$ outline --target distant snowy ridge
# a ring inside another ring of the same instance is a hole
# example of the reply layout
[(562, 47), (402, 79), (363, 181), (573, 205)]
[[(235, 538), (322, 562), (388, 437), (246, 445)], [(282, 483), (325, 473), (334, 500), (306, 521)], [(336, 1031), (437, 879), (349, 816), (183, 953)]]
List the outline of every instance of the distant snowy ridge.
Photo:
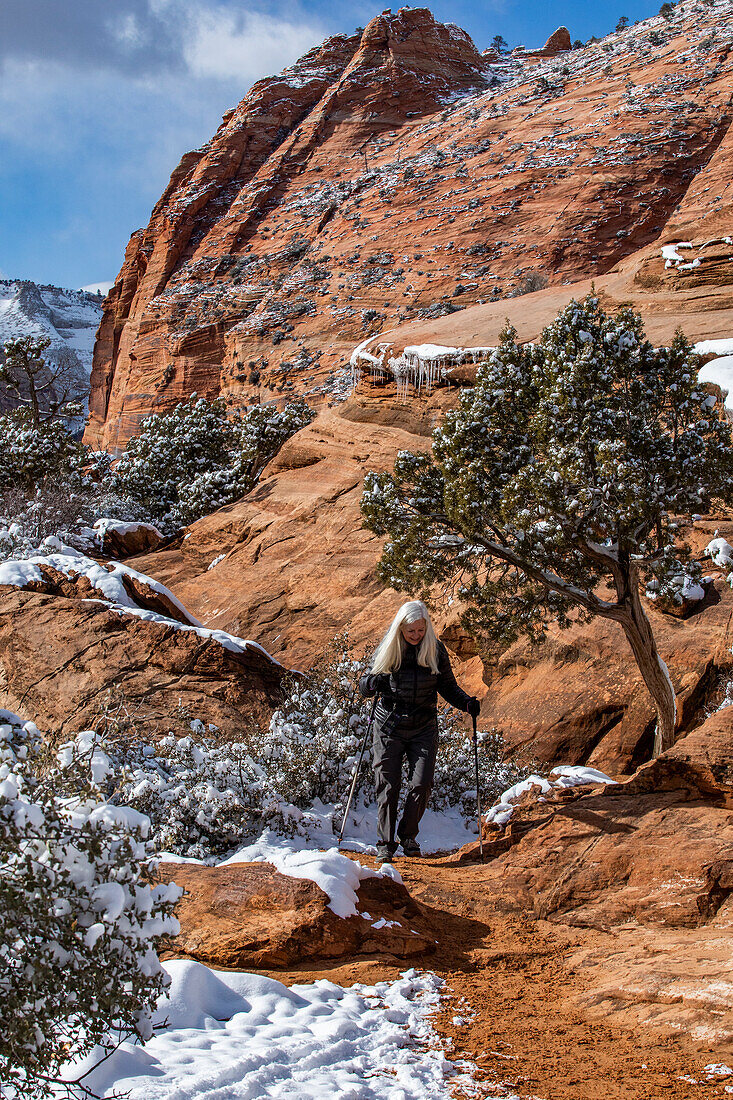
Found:
[(80, 392), (88, 391), (96, 333), (102, 316), (102, 297), (85, 289), (73, 290), (21, 280), (0, 280), (0, 358), (3, 344), (8, 340), (29, 336), (50, 338), (51, 343), (44, 354), (47, 363), (55, 365), (69, 365)]
[(114, 285), (114, 281), (102, 280), (103, 281), (94, 282), (77, 289), (81, 292), (85, 292), (97, 296), (105, 297), (107, 295)]

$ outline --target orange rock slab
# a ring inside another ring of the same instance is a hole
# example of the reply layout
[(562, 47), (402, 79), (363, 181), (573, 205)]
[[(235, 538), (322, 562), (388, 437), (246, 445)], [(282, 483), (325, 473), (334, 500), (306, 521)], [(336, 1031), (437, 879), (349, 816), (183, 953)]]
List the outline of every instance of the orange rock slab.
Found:
[(404, 959), (428, 955), (434, 950), (434, 942), (425, 930), (419, 906), (412, 900), (405, 887), (388, 877), (364, 879), (358, 891), (358, 915), (340, 918), (328, 906), (328, 895), (313, 881), (282, 875), (269, 863), (255, 863), (210, 867), (188, 864), (160, 863), (158, 874), (163, 881), (173, 881), (187, 891), (177, 911), (182, 932), (167, 946), (167, 956), (186, 956), (215, 967), (282, 969), (320, 959), (343, 960), (360, 955), (386, 955)]

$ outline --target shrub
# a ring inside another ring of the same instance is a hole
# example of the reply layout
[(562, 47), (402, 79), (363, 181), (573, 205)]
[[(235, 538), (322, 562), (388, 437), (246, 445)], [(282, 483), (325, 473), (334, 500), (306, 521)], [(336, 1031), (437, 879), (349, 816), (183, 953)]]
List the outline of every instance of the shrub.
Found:
[(280, 410), (268, 405), (253, 406), (239, 417), (229, 419), (224, 401), (220, 399), (210, 402), (193, 395), (191, 399), (178, 405), (169, 413), (152, 415), (143, 421), (140, 434), (130, 441), (110, 480), (110, 487), (116, 492), (137, 502), (151, 519), (170, 532), (242, 496), (252, 488), (262, 469), (289, 436), (310, 422), (315, 414), (300, 400)]
[[(36, 727), (2, 710), (0, 730), (0, 978), (3, 1008), (3, 1042), (0, 1052), (0, 1081), (22, 1097), (47, 1097), (63, 1063), (87, 1054), (98, 1044), (112, 1048), (125, 1036), (151, 1037), (151, 1014), (168, 981), (154, 948), (159, 936), (179, 931), (172, 911), (181, 891), (169, 885), (151, 886), (148, 881), (149, 855), (146, 820), (133, 812), (114, 807), (101, 798), (95, 782), (66, 784), (60, 767), (49, 778), (41, 779), (42, 747)], [(74, 1094), (73, 1085), (65, 1085), (67, 1094)]]
[(73, 438), (60, 421), (54, 420), (35, 423), (29, 410), (22, 408), (0, 415), (0, 433), (4, 444), (0, 452), (0, 489), (18, 488), (30, 491), (43, 482), (59, 481), (79, 475), (85, 458), (85, 447)]
[(516, 297), (535, 292), (546, 287), (548, 283), (547, 277), (542, 273), (537, 271), (533, 271), (528, 273), (522, 281), (509, 295), (509, 297)]

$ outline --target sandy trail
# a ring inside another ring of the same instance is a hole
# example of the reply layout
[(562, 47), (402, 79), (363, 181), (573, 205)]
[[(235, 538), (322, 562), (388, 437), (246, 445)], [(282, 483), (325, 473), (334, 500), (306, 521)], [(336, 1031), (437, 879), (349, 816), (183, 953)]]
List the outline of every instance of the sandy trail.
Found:
[[(703, 1066), (721, 1060), (719, 1052), (694, 1047), (683, 1038), (661, 1037), (646, 1029), (635, 1032), (589, 1020), (573, 1003), (584, 989), (582, 979), (568, 968), (566, 960), (573, 947), (600, 941), (601, 933), (535, 921), (531, 916), (501, 913), (494, 904), (488, 869), (478, 865), (446, 865), (436, 859), (396, 859), (395, 863), (412, 895), (421, 903), (438, 943), (436, 954), (426, 958), (424, 966), (444, 978), (452, 995), (435, 1020), (436, 1029), (452, 1043), (450, 1054), (476, 1062), (483, 1097), (518, 1095), (524, 1100), (687, 1100), (703, 1097), (726, 1097), (733, 1080), (701, 1083)], [(391, 956), (372, 956), (340, 965), (264, 972), (288, 984), (326, 978), (342, 984), (393, 979), (406, 966)], [(681, 1080), (686, 1076), (700, 1083)]]

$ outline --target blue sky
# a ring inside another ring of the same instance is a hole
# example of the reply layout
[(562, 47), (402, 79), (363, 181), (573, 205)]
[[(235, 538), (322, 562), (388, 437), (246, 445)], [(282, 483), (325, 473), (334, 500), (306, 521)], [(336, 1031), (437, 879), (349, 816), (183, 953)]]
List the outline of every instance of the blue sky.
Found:
[[(330, 33), (350, 32), (380, 12), (384, 4), (333, 0), (84, 0), (1, 0), (0, 55), (0, 277), (22, 278), (74, 287), (116, 277), (130, 233), (144, 224), (182, 153), (207, 141), (227, 109), (238, 102), (257, 78), (280, 70)], [(482, 4), (459, 0), (438, 0), (428, 5), (439, 20), (456, 22), (469, 32), (480, 50), (498, 33), (511, 45), (540, 46), (558, 25), (567, 24), (573, 39), (608, 34), (622, 14), (634, 21), (655, 14), (662, 0), (616, 0), (600, 6), (574, 0), (491, 0)]]

